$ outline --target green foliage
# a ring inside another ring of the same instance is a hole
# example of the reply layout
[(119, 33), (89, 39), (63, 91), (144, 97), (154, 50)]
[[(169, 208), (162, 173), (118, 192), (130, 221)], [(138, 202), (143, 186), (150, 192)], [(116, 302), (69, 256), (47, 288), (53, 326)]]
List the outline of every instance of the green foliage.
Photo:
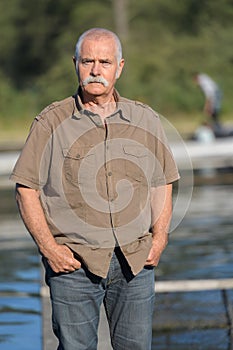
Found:
[[(222, 87), (224, 94), (223, 112), (228, 115), (232, 113), (233, 67), (233, 0), (227, 0), (149, 0), (128, 0), (128, 20), (129, 34), (127, 38), (122, 38), (126, 63), (123, 74), (117, 85), (122, 95), (143, 101), (164, 114), (172, 116), (181, 113), (201, 112), (203, 97), (192, 81), (192, 71), (202, 71), (211, 75)], [(77, 87), (77, 79), (71, 58), (73, 54), (76, 41), (81, 33), (92, 26), (105, 27), (115, 31), (116, 25), (113, 9), (113, 0), (80, 0), (76, 1), (52, 0), (29, 1), (25, 0), (11, 0), (7, 7), (5, 0), (0, 0), (0, 25), (1, 31), (0, 52), (0, 126), (12, 125), (29, 120), (46, 105), (74, 93)]]

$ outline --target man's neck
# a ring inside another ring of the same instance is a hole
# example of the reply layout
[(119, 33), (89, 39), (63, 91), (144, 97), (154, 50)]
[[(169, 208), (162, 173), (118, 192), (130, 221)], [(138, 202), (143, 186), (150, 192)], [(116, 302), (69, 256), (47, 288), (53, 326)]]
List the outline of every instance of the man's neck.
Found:
[(116, 102), (113, 94), (110, 96), (104, 97), (106, 96), (92, 96), (84, 94), (82, 96), (84, 108), (94, 113), (100, 115), (102, 121), (108, 116), (112, 114), (116, 109)]

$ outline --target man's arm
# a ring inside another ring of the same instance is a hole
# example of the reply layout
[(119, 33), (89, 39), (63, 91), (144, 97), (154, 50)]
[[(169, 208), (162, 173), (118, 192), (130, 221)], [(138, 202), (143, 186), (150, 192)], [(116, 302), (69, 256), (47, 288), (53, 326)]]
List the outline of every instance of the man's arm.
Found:
[(203, 108), (203, 112), (208, 116), (211, 116), (213, 112), (213, 102), (211, 101), (212, 100), (206, 97), (205, 103)]
[(157, 188), (151, 188), (151, 199), (152, 221), (152, 231), (153, 241), (151, 250), (146, 261), (146, 265), (150, 265), (157, 266), (159, 262), (162, 253), (166, 246), (168, 242), (168, 232), (172, 214), (172, 184), (168, 184), (168, 185), (156, 187)]
[(16, 199), (21, 216), (26, 227), (29, 232), (36, 243), (40, 252), (47, 260), (54, 272), (68, 272), (73, 271), (81, 266), (80, 262), (74, 258), (72, 251), (66, 246), (57, 244), (53, 236), (48, 227), (42, 207), (40, 201), (40, 195), (39, 191), (17, 184), (16, 187)]

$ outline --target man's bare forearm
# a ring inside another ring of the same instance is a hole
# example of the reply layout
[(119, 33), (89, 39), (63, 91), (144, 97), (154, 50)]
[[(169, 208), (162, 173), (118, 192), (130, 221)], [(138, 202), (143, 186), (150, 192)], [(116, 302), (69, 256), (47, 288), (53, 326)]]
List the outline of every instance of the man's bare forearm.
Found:
[(159, 234), (167, 233), (169, 229), (172, 213), (172, 184), (168, 184), (170, 185), (161, 186), (157, 188), (152, 188), (151, 191), (151, 199), (152, 221), (152, 228), (153, 236), (155, 236)]
[(80, 262), (74, 258), (73, 254), (70, 249), (66, 246), (57, 244), (47, 224), (43, 209), (40, 202), (40, 195), (39, 191), (26, 187), (17, 184), (16, 189), (16, 199), (22, 219), (27, 229), (36, 243), (41, 253), (48, 261), (50, 265), (55, 272), (68, 272), (73, 271), (81, 266)]
[(51, 233), (47, 224), (43, 210), (40, 202), (39, 195), (39, 191), (26, 187), (17, 184), (16, 189), (16, 199), (20, 214), (25, 225), (27, 229), (36, 243), (40, 251), (45, 256), (48, 248), (53, 249), (56, 245), (55, 239)]
[(150, 264), (156, 266), (158, 263), (161, 255), (167, 244), (168, 240), (168, 233), (171, 219), (172, 215), (172, 184), (167, 185), (154, 188), (151, 189), (151, 201), (152, 223), (152, 229), (153, 241), (151, 250), (147, 260), (147, 264)]

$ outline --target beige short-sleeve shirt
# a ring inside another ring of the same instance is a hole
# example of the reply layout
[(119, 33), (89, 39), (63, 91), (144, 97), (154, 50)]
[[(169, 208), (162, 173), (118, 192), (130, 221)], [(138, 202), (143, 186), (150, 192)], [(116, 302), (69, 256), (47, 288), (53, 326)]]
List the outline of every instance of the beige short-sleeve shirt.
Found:
[(34, 189), (40, 190), (40, 198), (49, 227), (57, 242), (69, 246), (82, 260), (91, 272), (102, 277), (106, 277), (114, 247), (119, 245), (129, 264), (133, 273), (137, 274), (143, 267), (151, 247), (152, 239), (150, 231), (151, 221), (150, 192), (151, 187), (161, 186), (178, 180), (179, 174), (158, 116), (155, 112), (146, 105), (120, 97), (115, 90), (114, 94), (117, 101), (117, 107), (114, 113), (105, 118), (105, 126), (102, 122), (100, 116), (84, 109), (79, 95), (54, 103), (41, 112), (35, 119), (24, 147), (12, 173), (11, 180)]

